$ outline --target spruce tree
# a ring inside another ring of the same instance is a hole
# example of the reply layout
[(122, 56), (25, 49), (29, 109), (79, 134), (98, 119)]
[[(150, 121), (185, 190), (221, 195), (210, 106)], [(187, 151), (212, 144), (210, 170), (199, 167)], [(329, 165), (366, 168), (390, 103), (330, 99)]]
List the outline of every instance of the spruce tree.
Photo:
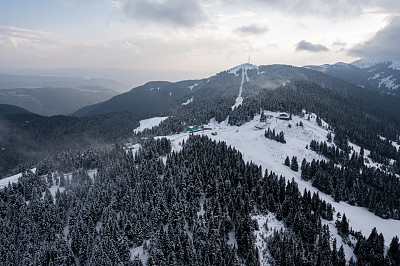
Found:
[(297, 157), (293, 156), (291, 162), (290, 166), (291, 170), (295, 171), (296, 173), (298, 170), (299, 165), (298, 167)]
[(285, 160), (284, 165), (289, 166), (290, 168), (291, 163), (290, 165), (290, 160), (288, 155)]
[(387, 258), (391, 264), (392, 263), (394, 265), (400, 265), (400, 247), (399, 240), (398, 236), (394, 236), (396, 237), (393, 237), (388, 250), (387, 254)]

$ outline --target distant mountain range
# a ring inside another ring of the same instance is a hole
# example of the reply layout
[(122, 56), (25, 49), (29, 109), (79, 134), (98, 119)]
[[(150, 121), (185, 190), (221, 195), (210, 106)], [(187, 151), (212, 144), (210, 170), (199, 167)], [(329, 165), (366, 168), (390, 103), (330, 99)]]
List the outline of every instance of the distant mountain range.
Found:
[(107, 100), (119, 93), (115, 90), (120, 90), (125, 86), (113, 80), (103, 79), (91, 79), (64, 77), (46, 76), (34, 76), (12, 75), (0, 74), (0, 103), (5, 104), (10, 104), (22, 107), (34, 113), (45, 115), (67, 115), (85, 106), (93, 104)]
[(106, 88), (93, 86), (86, 86), (88, 87), (74, 88), (56, 88), (52, 87), (36, 88), (29, 89), (25, 88), (9, 89), (0, 90), (0, 103), (16, 105), (25, 108), (34, 113), (48, 116), (55, 115), (67, 115), (85, 106), (106, 100), (117, 94), (116, 92)]
[(343, 63), (337, 63), (331, 65), (327, 64), (319, 66), (304, 66), (307, 68), (319, 71), (324, 73), (347, 81), (364, 88), (377, 91), (381, 93), (400, 97), (400, 59), (360, 59), (349, 64)]
[(112, 90), (117, 92), (121, 92), (126, 91), (126, 85), (111, 79), (97, 79), (78, 77), (72, 77), (49, 75), (24, 75), (4, 74), (0, 74), (0, 89), (25, 88), (52, 87), (73, 88), (80, 87), (93, 86), (104, 87)]

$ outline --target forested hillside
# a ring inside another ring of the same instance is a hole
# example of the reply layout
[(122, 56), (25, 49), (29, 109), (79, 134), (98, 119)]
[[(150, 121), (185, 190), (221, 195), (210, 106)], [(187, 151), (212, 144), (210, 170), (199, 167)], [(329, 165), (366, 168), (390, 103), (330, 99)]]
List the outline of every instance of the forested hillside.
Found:
[(57, 116), (47, 117), (33, 114), (23, 109), (0, 104), (0, 175), (4, 175), (14, 169), (14, 173), (19, 171), (16, 167), (21, 164), (31, 164), (34, 162), (58, 152), (69, 150), (78, 150), (93, 147), (114, 144), (117, 140), (131, 136), (133, 129), (139, 126), (140, 116), (130, 113), (115, 113), (85, 118), (80, 118), (65, 116)]

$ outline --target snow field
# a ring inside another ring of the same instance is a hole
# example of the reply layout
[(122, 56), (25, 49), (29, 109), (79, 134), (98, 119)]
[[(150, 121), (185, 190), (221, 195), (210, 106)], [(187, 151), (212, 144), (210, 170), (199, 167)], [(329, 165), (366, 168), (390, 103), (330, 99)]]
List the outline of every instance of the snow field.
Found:
[(278, 221), (273, 213), (269, 213), (266, 215), (258, 215), (252, 216), (252, 220), (256, 220), (258, 224), (258, 229), (255, 233), (256, 239), (256, 244), (259, 251), (260, 257), (260, 266), (271, 265), (267, 262), (271, 256), (270, 256), (265, 239), (273, 234), (275, 230), (279, 231), (286, 228), (285, 227), (282, 222)]
[(153, 127), (157, 126), (163, 121), (169, 117), (153, 117), (153, 118), (142, 120), (140, 120), (140, 125), (138, 128), (134, 129), (134, 133), (142, 132), (145, 129), (150, 129)]

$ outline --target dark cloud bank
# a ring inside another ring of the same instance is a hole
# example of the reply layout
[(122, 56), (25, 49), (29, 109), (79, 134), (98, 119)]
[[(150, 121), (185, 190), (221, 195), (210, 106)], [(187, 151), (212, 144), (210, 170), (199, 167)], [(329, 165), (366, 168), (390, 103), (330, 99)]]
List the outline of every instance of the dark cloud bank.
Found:
[(165, 23), (183, 27), (192, 27), (202, 22), (208, 18), (196, 0), (168, 0), (160, 2), (156, 2), (145, 0), (126, 0), (122, 2), (122, 7), (128, 17), (136, 21), (140, 22)]
[(268, 27), (254, 24), (249, 24), (251, 25), (246, 25), (239, 27), (234, 30), (233, 29), (233, 33), (241, 35), (260, 35), (265, 33), (268, 31)]
[(296, 51), (304, 51), (317, 52), (321, 52), (328, 51), (330, 50), (326, 47), (320, 44), (315, 44), (308, 42), (304, 40), (301, 40), (296, 46)]
[(371, 39), (363, 43), (357, 45), (349, 50), (349, 54), (353, 56), (373, 58), (400, 58), (400, 16), (396, 16), (390, 20), (389, 24), (384, 28), (376, 33)]

